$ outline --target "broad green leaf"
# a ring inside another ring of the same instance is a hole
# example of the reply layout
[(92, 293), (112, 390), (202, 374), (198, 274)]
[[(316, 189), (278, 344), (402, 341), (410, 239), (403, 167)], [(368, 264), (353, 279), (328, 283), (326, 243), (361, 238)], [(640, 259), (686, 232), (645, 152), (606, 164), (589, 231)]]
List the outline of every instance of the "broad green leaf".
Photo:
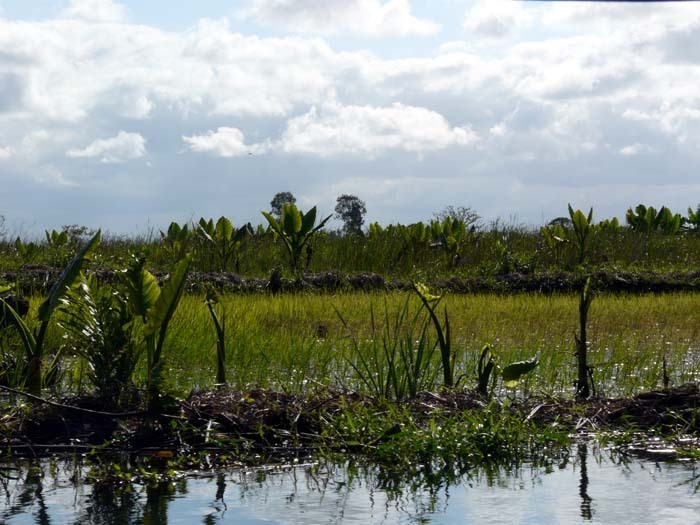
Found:
[(36, 340), (32, 332), (24, 320), (10, 305), (0, 298), (0, 309), (5, 317), (8, 313), (10, 316), (10, 321), (14, 324), (18, 331), (24, 347), (26, 355), (30, 358), (36, 354), (36, 349), (37, 345)]
[(189, 255), (177, 263), (169, 278), (163, 286), (154, 305), (148, 311), (148, 315), (146, 324), (144, 328), (144, 335), (148, 337), (167, 325), (176, 308), (185, 285), (186, 278), (191, 262), (191, 258)]
[(54, 310), (60, 303), (61, 298), (75, 282), (81, 273), (83, 267), (88, 260), (89, 254), (96, 248), (100, 241), (101, 233), (100, 229), (95, 234), (76, 255), (66, 267), (56, 282), (52, 287), (47, 298), (41, 305), (39, 309), (38, 316), (39, 320), (43, 322), (48, 322)]
[(284, 205), (282, 212), (282, 216), (283, 230), (287, 235), (292, 236), (300, 232), (302, 225), (302, 220), (301, 213), (294, 204), (288, 203)]
[(515, 362), (503, 368), (502, 373), (503, 380), (506, 387), (511, 388), (515, 387), (518, 383), (521, 377), (522, 376), (530, 372), (539, 364), (537, 358), (532, 359), (527, 361)]
[(236, 230), (232, 238), (232, 242), (240, 242), (244, 239), (246, 235), (252, 231), (252, 228), (249, 223), (243, 226)]
[(212, 239), (215, 234), (215, 228), (214, 223), (212, 218), (207, 222), (204, 218), (200, 218), (199, 225), (201, 232)]
[(576, 210), (573, 216), (572, 221), (576, 232), (580, 233), (585, 232), (588, 226), (588, 222), (586, 217), (580, 210)]
[(233, 235), (234, 229), (232, 224), (230, 220), (223, 216), (218, 219), (216, 225), (215, 232), (215, 236), (217, 240), (222, 240), (227, 241), (231, 239)]
[(128, 280), (127, 285), (129, 292), (129, 300), (132, 311), (139, 316), (145, 321), (150, 317), (150, 312), (158, 300), (161, 293), (157, 280), (149, 271), (145, 269), (145, 259), (135, 259), (127, 273)]
[(283, 235), (282, 227), (277, 219), (268, 212), (261, 212), (264, 216), (268, 222), (273, 231), (279, 235)]
[(313, 229), (316, 218), (317, 210), (315, 206), (310, 209), (307, 213), (303, 215), (302, 220), (302, 224), (300, 230), (300, 234), (305, 235)]

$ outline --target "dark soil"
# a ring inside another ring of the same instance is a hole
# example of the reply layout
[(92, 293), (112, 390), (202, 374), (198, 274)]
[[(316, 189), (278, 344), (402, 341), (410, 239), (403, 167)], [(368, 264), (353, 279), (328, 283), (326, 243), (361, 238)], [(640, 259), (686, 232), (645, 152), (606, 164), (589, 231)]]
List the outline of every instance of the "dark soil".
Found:
[[(188, 278), (188, 288), (193, 291), (202, 290), (205, 284), (210, 284), (220, 290), (232, 293), (289, 293), (302, 292), (333, 293), (347, 291), (376, 291), (407, 290), (412, 287), (412, 281), (397, 279), (387, 280), (381, 275), (369, 273), (345, 274), (335, 271), (329, 271), (313, 274), (305, 274), (295, 279), (288, 279), (276, 274), (270, 279), (246, 278), (234, 273), (223, 272), (191, 272)], [(536, 274), (510, 273), (496, 276), (439, 278), (427, 283), (432, 288), (451, 293), (512, 293), (533, 292), (550, 294), (555, 293), (568, 293), (580, 290), (586, 277), (578, 273), (559, 272)], [(619, 293), (647, 293), (690, 292), (700, 291), (700, 272), (655, 273), (651, 272), (626, 272), (601, 270), (592, 274), (592, 283), (597, 291)], [(16, 272), (0, 272), (0, 282), (16, 283), (21, 293), (26, 294), (47, 292), (60, 275), (61, 269), (38, 265), (29, 265)], [(97, 269), (93, 272), (104, 282), (115, 282), (118, 277), (117, 273), (108, 269)], [(159, 279), (166, 279), (167, 273), (155, 273)]]
[[(225, 447), (245, 443), (247, 448), (259, 451), (278, 451), (285, 448), (316, 448), (325, 426), (343, 411), (355, 408), (376, 409), (379, 415), (386, 406), (358, 394), (326, 391), (308, 397), (258, 389), (243, 391), (224, 388), (192, 393), (185, 401), (173, 402), (169, 409), (157, 414), (141, 412), (112, 413), (105, 402), (92, 398), (75, 398), (63, 400), (59, 405), (36, 403), (17, 406), (18, 398), (0, 397), (0, 447), (16, 455), (42, 456), (64, 451), (88, 450), (108, 444), (104, 449), (134, 452), (165, 449), (178, 450)], [(681, 434), (700, 436), (700, 420), (697, 416), (700, 403), (700, 390), (697, 385), (691, 384), (675, 388), (643, 393), (628, 399), (591, 399), (583, 403), (554, 398), (532, 398), (508, 405), (508, 409), (542, 426), (555, 425), (568, 432), (621, 430), (652, 431), (662, 434)], [(472, 391), (424, 393), (405, 403), (417, 422), (454, 416), (463, 411), (483, 410), (487, 405), (485, 400)], [(382, 436), (367, 436), (369, 442)]]

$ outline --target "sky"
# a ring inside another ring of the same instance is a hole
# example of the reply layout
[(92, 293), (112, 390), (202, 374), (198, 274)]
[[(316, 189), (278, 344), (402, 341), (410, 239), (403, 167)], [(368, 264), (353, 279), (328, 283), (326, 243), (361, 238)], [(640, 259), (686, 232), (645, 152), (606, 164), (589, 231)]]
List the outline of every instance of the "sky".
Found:
[(225, 215), (237, 223), (262, 223), (275, 192), (292, 191), (303, 211), (315, 205), (322, 214), (332, 214), (338, 195), (351, 193), (366, 201), (367, 222), (408, 223), (427, 219), (447, 206), (469, 206), (485, 219), (537, 226), (567, 213), (567, 205), (594, 210), (594, 219), (622, 217), (627, 209), (641, 203), (684, 213), (700, 203), (700, 2), (650, 3), (526, 2), (499, 0), (201, 0), (197, 2), (90, 0), (0, 0), (0, 208), (9, 234), (32, 235), (73, 223), (121, 235), (157, 231), (171, 223)]

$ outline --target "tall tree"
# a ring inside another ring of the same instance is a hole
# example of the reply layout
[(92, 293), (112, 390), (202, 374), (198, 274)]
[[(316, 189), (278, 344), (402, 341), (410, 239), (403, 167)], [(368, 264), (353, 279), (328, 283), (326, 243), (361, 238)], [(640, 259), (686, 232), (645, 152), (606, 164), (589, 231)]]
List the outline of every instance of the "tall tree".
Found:
[(274, 217), (279, 219), (281, 216), (283, 208), (285, 204), (295, 204), (296, 199), (291, 192), (277, 192), (273, 198), (270, 203), (271, 209), (271, 213)]
[(353, 195), (343, 194), (338, 197), (335, 209), (335, 217), (340, 219), (344, 222), (343, 231), (347, 234), (362, 234), (362, 226), (364, 222), (364, 217), (367, 213), (365, 202)]
[(477, 214), (477, 212), (470, 207), (449, 205), (439, 212), (433, 214), (434, 218), (441, 222), (448, 218), (451, 220), (457, 219), (464, 223), (465, 227), (468, 229), (478, 229), (480, 224), (481, 217)]

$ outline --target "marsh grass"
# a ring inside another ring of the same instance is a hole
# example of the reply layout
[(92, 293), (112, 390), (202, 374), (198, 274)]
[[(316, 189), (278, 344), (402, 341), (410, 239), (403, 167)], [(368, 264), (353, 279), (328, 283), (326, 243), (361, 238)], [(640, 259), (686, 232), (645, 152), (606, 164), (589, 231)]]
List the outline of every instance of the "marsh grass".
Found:
[[(513, 272), (538, 273), (574, 270), (580, 257), (573, 242), (561, 246), (561, 250), (551, 250), (539, 229), (496, 220), (487, 228), (467, 233), (458, 245), (459, 259), (457, 264), (429, 239), (418, 247), (410, 247), (399, 233), (399, 225), (386, 225), (380, 230), (371, 230), (364, 235), (342, 235), (337, 232), (319, 231), (310, 242), (313, 252), (309, 272), (339, 271), (345, 273), (377, 273), (386, 278), (414, 278), (418, 272), (432, 277), (495, 275)], [(627, 228), (599, 230), (588, 239), (587, 263), (592, 270), (671, 273), (695, 271), (700, 253), (700, 237), (695, 230), (668, 236), (660, 232), (640, 232)], [(192, 234), (186, 244), (193, 252), (193, 271), (210, 271), (216, 268), (239, 273), (248, 277), (267, 277), (274, 266), (284, 265), (286, 254), (281, 242), (263, 228), (245, 238), (236, 249), (238, 257), (222, 265), (213, 264), (216, 258), (213, 247)], [(120, 269), (133, 253), (145, 253), (153, 270), (165, 270), (173, 261), (173, 244), (153, 230), (143, 235), (121, 236), (106, 234), (93, 260), (96, 266)], [(30, 256), (18, 249), (13, 238), (0, 239), (0, 268), (11, 272), (26, 264), (58, 264), (64, 262), (66, 246), (60, 247), (60, 252), (44, 239), (33, 239), (35, 245)], [(25, 246), (33, 240), (25, 236), (21, 240)], [(196, 224), (191, 224), (190, 232), (196, 230)]]
[[(235, 387), (261, 386), (287, 392), (308, 392), (327, 387), (369, 392), (350, 362), (356, 362), (355, 352), (372, 352), (372, 341), (385, 330), (386, 318), (375, 314), (373, 336), (372, 311), (382, 312), (385, 304), (391, 321), (393, 313), (400, 312), (408, 297), (412, 311), (417, 309), (420, 301), (413, 294), (396, 292), (388, 294), (292, 295), (221, 295), (220, 304), (226, 311), (227, 380)], [(445, 295), (442, 304), (449, 310), (456, 377), (464, 376), (460, 386), (476, 388), (478, 359), (485, 344), (490, 344), (496, 362), (508, 363), (537, 357), (541, 364), (512, 391), (497, 385), (496, 394), (510, 396), (541, 392), (574, 396), (576, 371), (574, 335), (578, 327), (578, 298), (573, 296), (514, 295)], [(696, 313), (700, 306), (700, 294), (679, 294), (631, 296), (600, 294), (592, 304), (589, 319), (589, 359), (598, 394), (606, 396), (628, 396), (643, 390), (662, 388), (664, 355), (672, 386), (700, 379), (700, 327)], [(192, 388), (208, 388), (216, 382), (216, 336), (202, 295), (184, 295), (173, 318), (163, 352), (165, 382), (171, 389), (184, 394)], [(65, 343), (60, 328), (52, 324), (46, 340), (54, 352)], [(353, 346), (349, 333), (365, 343)], [(434, 334), (427, 333), (427, 346), (435, 343)], [(137, 373), (143, 379), (145, 366), (142, 362)], [(439, 367), (437, 352), (432, 358), (435, 367)], [(334, 309), (342, 313), (346, 328)]]

